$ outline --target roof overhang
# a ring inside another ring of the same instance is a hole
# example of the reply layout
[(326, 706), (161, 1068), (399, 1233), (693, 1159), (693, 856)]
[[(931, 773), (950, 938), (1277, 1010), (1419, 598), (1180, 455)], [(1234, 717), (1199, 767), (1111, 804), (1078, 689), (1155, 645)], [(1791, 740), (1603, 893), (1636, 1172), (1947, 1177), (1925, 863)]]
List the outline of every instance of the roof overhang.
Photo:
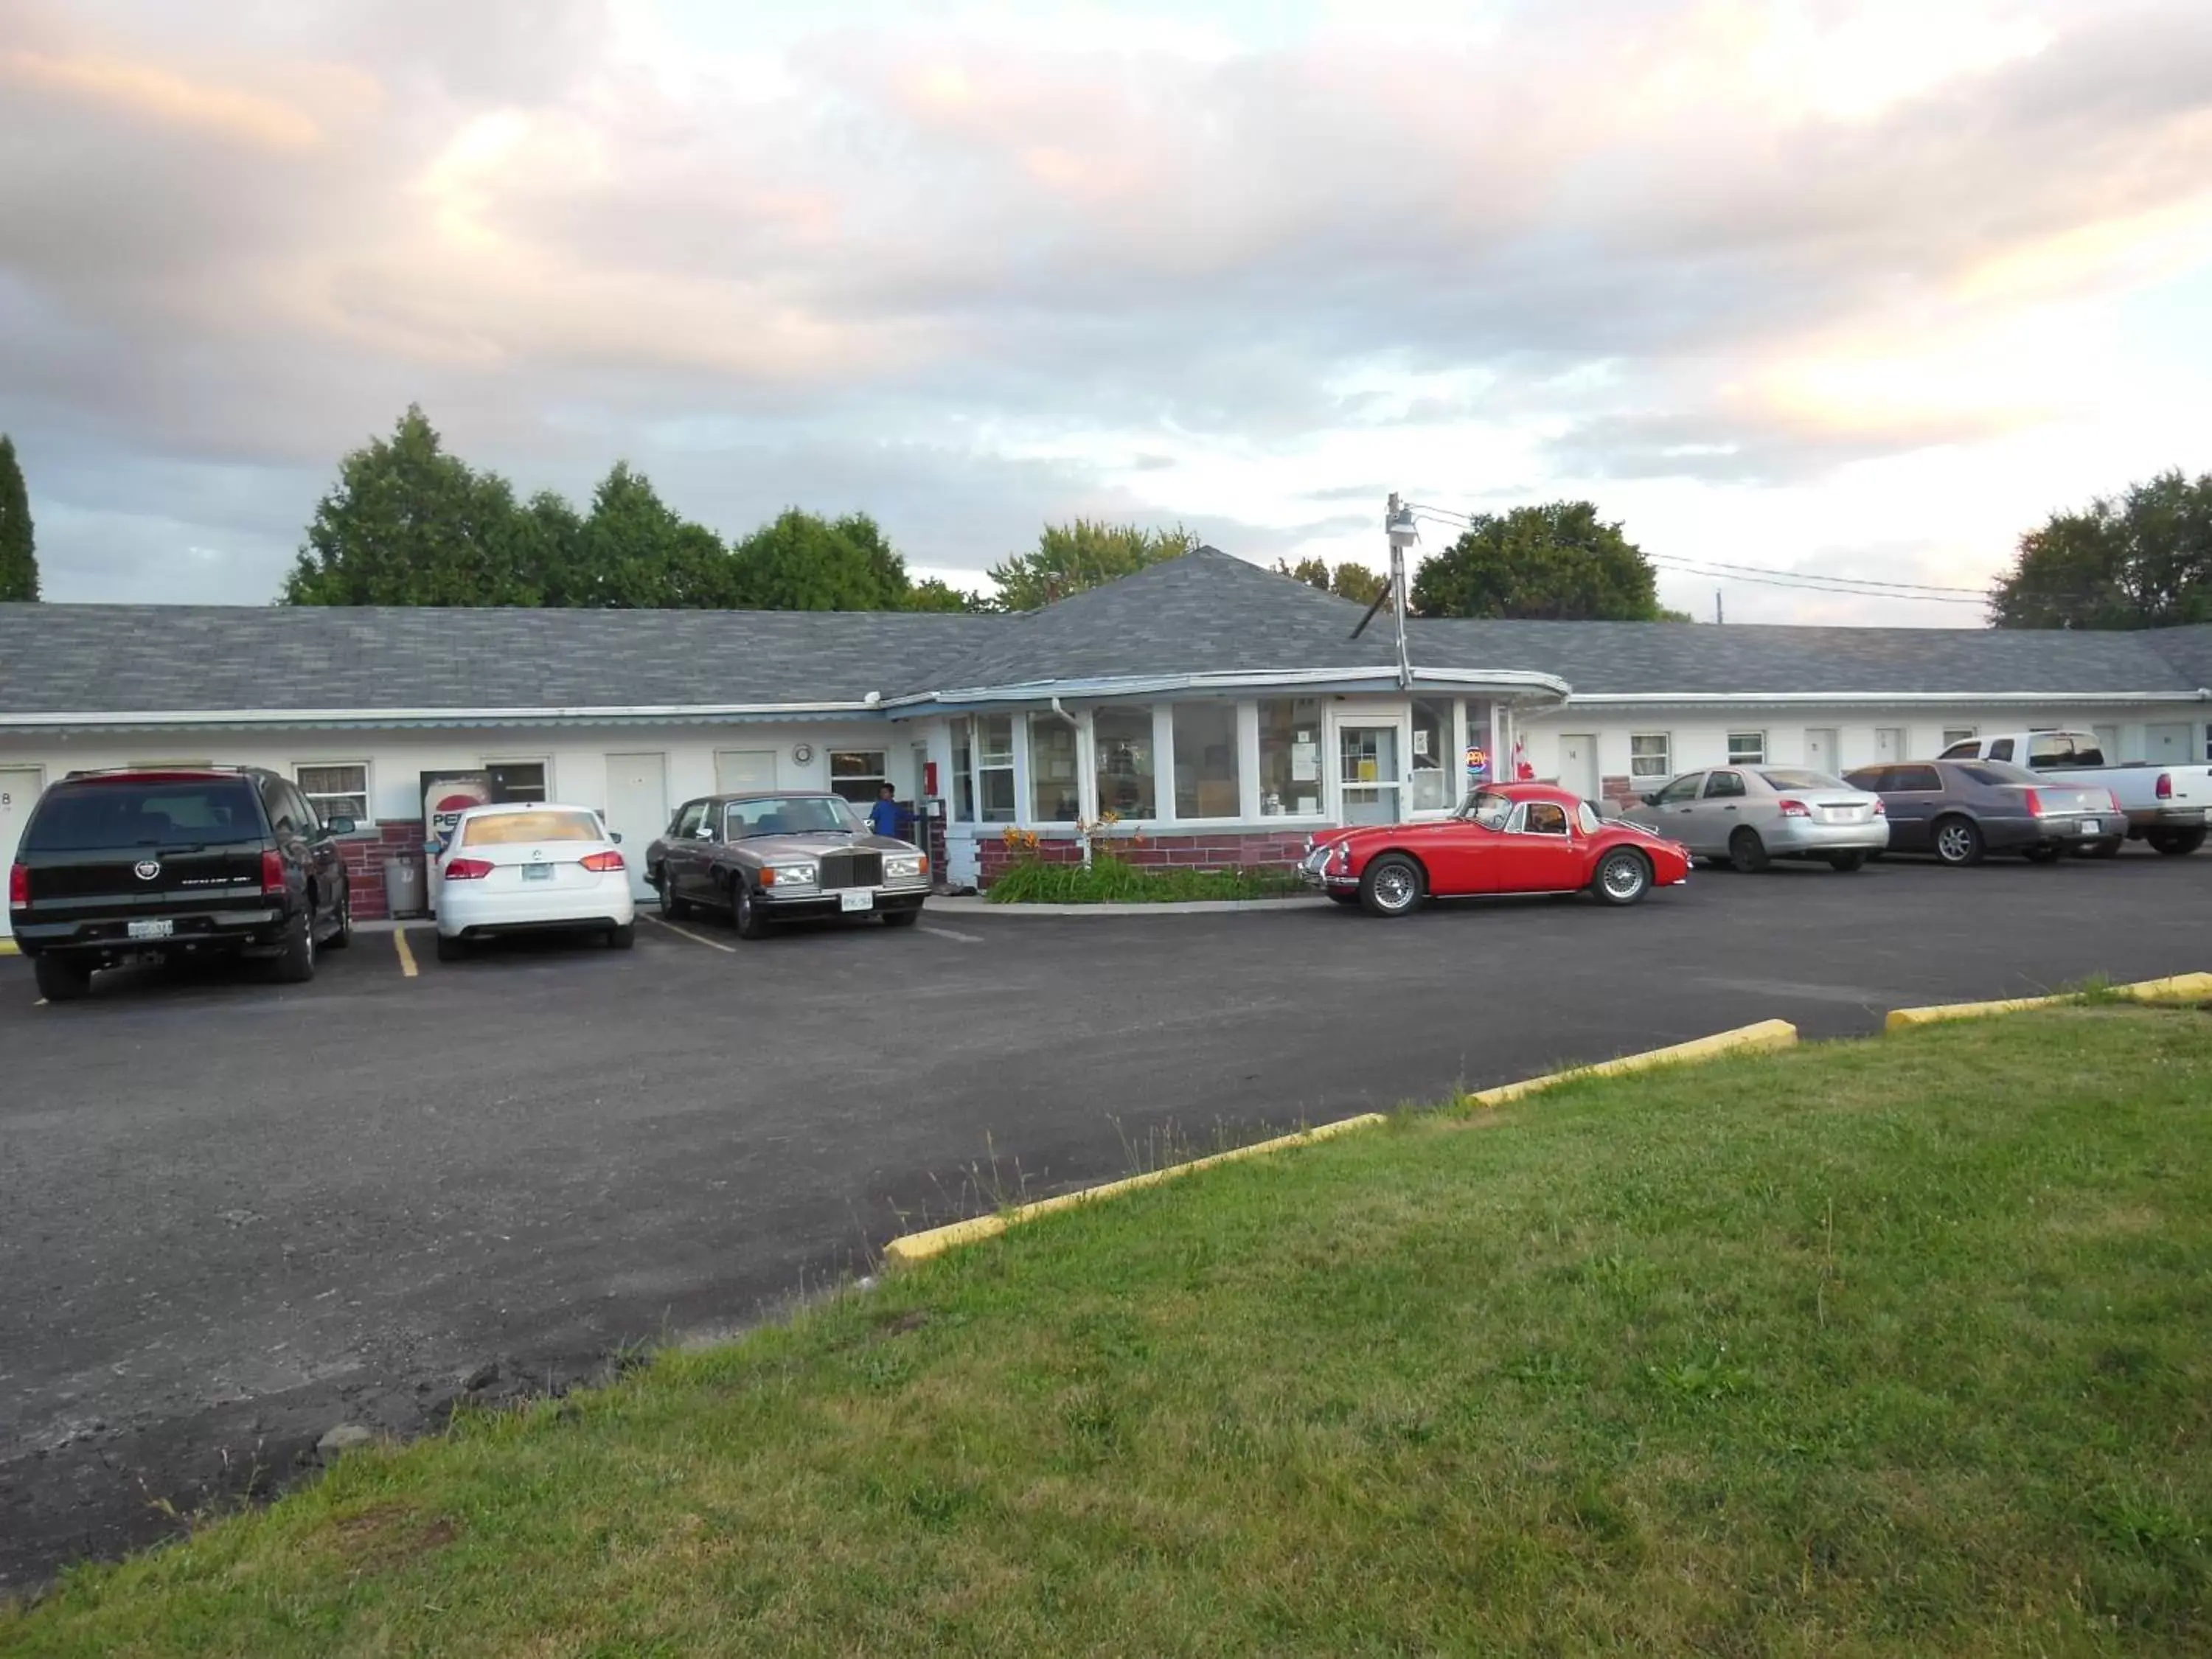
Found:
[(2118, 692), (1663, 692), (1572, 695), (1566, 700), (1572, 708), (1874, 706), (1968, 707), (1972, 706), (2050, 707), (2194, 704), (2212, 701), (2212, 691), (2202, 688), (2193, 690)]
[[(1221, 695), (1284, 690), (1317, 691), (1375, 691), (1404, 695), (1395, 663), (1311, 670), (1249, 671), (1146, 676), (1108, 676), (1036, 681), (1008, 685), (955, 688), (896, 698), (887, 704), (902, 713), (940, 712), (1013, 704), (1048, 704), (1053, 698), (1096, 700), (1176, 694)], [(1416, 667), (1413, 670), (1415, 686), (1486, 690), (1517, 700), (1551, 702), (1565, 699), (1571, 690), (1566, 681), (1552, 675), (1527, 672)]]
[(172, 711), (94, 711), (60, 713), (0, 713), (0, 730), (44, 732), (137, 732), (179, 730), (348, 730), (467, 729), (695, 724), (707, 725), (836, 720), (840, 721), (882, 718), (882, 705), (864, 702), (826, 702), (800, 704), (666, 705), (461, 709), (426, 708), (302, 710), (261, 709)]

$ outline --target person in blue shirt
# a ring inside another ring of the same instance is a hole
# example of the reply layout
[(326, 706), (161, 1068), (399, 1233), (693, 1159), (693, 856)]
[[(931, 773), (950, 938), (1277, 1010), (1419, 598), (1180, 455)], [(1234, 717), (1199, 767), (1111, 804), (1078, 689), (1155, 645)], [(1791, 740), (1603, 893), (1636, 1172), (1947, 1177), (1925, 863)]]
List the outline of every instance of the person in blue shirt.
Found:
[(902, 812), (895, 798), (895, 787), (886, 781), (881, 787), (879, 798), (872, 805), (868, 815), (872, 833), (881, 837), (897, 838)]

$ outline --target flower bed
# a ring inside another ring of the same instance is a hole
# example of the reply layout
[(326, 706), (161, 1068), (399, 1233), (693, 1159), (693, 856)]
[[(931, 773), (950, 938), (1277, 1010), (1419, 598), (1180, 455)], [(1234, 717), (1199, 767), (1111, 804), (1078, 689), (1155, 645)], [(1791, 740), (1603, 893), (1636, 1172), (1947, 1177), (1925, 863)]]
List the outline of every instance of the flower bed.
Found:
[(996, 877), (985, 896), (994, 903), (1113, 903), (1261, 900), (1297, 896), (1306, 891), (1294, 871), (1276, 866), (1213, 870), (1181, 866), (1140, 866), (1100, 851), (1088, 866), (1022, 858)]

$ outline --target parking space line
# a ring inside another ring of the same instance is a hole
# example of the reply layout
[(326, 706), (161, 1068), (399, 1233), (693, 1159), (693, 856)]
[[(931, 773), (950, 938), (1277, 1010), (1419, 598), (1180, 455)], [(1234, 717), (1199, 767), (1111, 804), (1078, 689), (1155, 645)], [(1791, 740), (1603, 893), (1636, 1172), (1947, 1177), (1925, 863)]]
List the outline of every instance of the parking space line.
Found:
[(986, 942), (981, 937), (932, 925), (924, 924), (919, 927), (919, 931), (936, 937), (969, 945), (982, 944)]
[(418, 974), (417, 965), (406, 937), (405, 930), (402, 927), (394, 929), (393, 936), (400, 969), (404, 977), (416, 978)]
[(712, 949), (732, 954), (737, 954), (736, 946), (715, 940), (667, 921), (659, 917), (641, 910), (639, 915), (671, 932)]

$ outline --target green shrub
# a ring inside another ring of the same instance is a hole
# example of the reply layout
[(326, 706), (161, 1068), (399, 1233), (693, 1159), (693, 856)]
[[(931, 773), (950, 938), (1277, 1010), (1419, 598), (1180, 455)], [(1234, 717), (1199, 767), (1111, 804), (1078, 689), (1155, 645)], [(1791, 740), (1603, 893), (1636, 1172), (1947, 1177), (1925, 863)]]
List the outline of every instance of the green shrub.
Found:
[(1091, 866), (1047, 863), (1030, 858), (1016, 862), (994, 882), (985, 896), (998, 903), (1105, 903), (1245, 900), (1293, 896), (1304, 890), (1293, 870), (1269, 866), (1215, 871), (1177, 866), (1143, 867), (1103, 852), (1095, 855)]

